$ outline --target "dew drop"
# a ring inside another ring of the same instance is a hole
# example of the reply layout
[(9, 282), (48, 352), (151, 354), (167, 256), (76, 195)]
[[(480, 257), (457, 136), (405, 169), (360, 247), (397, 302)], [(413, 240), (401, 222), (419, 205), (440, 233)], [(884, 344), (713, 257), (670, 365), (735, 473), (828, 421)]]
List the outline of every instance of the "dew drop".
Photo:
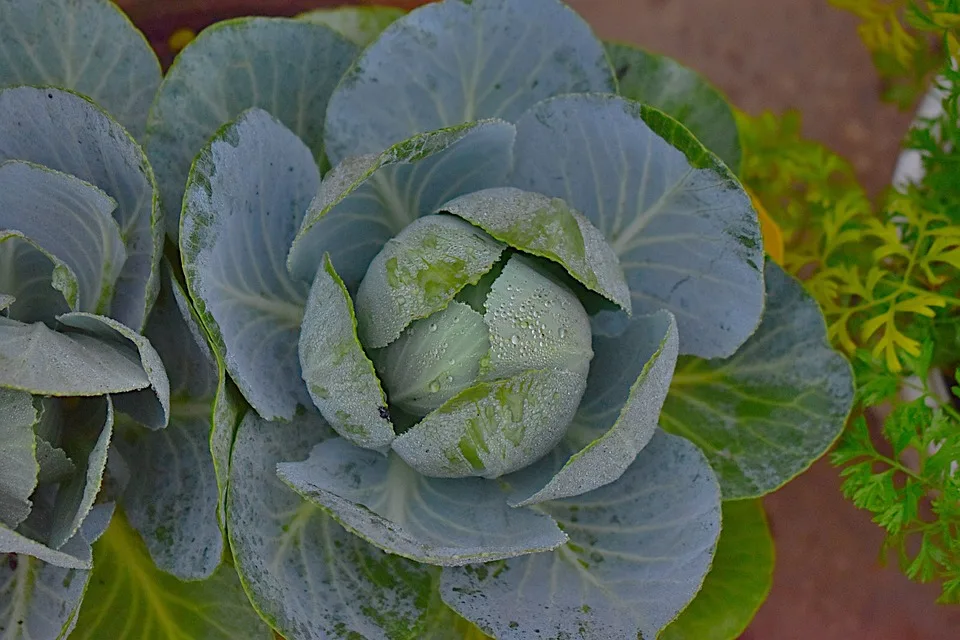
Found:
[(515, 335), (514, 334), (511, 338), (511, 342), (514, 346), (515, 345), (519, 344), (520, 341), (519, 336)]
[(434, 393), (435, 393), (439, 391), (441, 386), (439, 381), (437, 380), (433, 380), (429, 385), (429, 390)]
[(563, 339), (565, 338), (567, 332), (566, 328), (562, 327), (561, 327), (558, 332), (560, 338)]
[(431, 323), (428, 328), (431, 333), (437, 331), (438, 326), (434, 323)]

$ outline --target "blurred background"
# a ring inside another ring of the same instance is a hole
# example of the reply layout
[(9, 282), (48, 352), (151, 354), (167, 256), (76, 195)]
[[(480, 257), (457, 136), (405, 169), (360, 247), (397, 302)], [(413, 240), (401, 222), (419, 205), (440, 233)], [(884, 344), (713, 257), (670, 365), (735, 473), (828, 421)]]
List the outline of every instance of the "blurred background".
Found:
[[(902, 138), (913, 116), (879, 100), (881, 86), (869, 56), (857, 36), (856, 19), (829, 6), (825, 0), (565, 0), (592, 24), (601, 37), (630, 43), (671, 56), (699, 72), (721, 89), (734, 105), (750, 114), (798, 108), (804, 116), (804, 134), (848, 158), (872, 196), (888, 185)], [(884, 567), (878, 554), (883, 532), (841, 495), (838, 470), (823, 459), (789, 485), (764, 500), (776, 545), (777, 559), (772, 593), (742, 637), (746, 640), (916, 640), (960, 639), (960, 607), (935, 605), (939, 587), (910, 583), (894, 566)], [(217, 20), (242, 15), (291, 15), (314, 8), (348, 2), (313, 0), (118, 0), (168, 64), (172, 57), (169, 38), (181, 28), (196, 31)], [(409, 8), (421, 3), (407, 0), (381, 0), (377, 3)]]

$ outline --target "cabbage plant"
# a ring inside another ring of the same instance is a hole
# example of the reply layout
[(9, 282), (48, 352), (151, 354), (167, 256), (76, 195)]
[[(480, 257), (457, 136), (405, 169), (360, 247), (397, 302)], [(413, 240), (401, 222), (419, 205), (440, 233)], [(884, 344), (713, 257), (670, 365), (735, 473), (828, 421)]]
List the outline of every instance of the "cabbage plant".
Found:
[[(399, 17), (364, 49), (318, 25), (323, 19), (231, 21), (207, 30), (181, 54), (162, 84), (148, 123), (148, 146), (168, 208), (182, 202), (180, 222), (167, 227), (179, 244), (187, 290), (228, 382), (217, 403), (211, 439), (233, 559), (253, 606), (285, 637), (449, 637), (469, 621), (494, 638), (654, 638), (670, 624), (706, 584), (721, 533), (723, 500), (754, 498), (780, 486), (822, 454), (842, 428), (852, 398), (849, 366), (827, 346), (821, 313), (797, 283), (764, 257), (756, 213), (736, 176), (739, 153), (735, 134), (718, 133), (711, 112), (730, 115), (715, 92), (681, 90), (664, 79), (688, 78), (674, 63), (617, 45), (605, 46), (575, 13), (555, 0), (445, 0)], [(716, 154), (690, 131), (704, 131)]]
[(756, 213), (737, 178), (741, 154), (731, 110), (717, 91), (670, 59), (597, 39), (585, 22), (557, 0), (446, 0), (406, 14), (375, 8), (312, 12), (294, 19), (247, 18), (215, 24), (184, 49), (163, 78), (143, 38), (107, 0), (0, 1), (0, 205), (0, 409), (10, 445), (0, 450), (0, 520), (8, 558), (0, 600), (0, 633), (27, 638), (305, 638), (583, 638), (733, 638), (744, 628), (770, 585), (770, 539), (756, 498), (788, 482), (825, 451), (842, 428), (852, 398), (849, 366), (827, 345), (822, 315), (798, 283), (765, 258)]

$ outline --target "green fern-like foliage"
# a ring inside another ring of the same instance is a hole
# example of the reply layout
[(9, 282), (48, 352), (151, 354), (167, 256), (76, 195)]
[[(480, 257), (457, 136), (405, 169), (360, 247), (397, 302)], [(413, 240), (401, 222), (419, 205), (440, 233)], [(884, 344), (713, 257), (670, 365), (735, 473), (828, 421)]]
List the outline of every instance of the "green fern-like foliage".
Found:
[(878, 71), (885, 82), (883, 97), (904, 107), (912, 105), (918, 96), (925, 91), (930, 73), (940, 67), (945, 53), (956, 58), (960, 52), (960, 0), (828, 0), (832, 5), (856, 15), (860, 20), (858, 30), (860, 37), (871, 54)]
[[(960, 417), (953, 402), (960, 391), (932, 388), (931, 368), (955, 367), (960, 360), (960, 205), (960, 73), (949, 67), (944, 73), (944, 115), (922, 123), (908, 135), (907, 146), (921, 151), (926, 175), (923, 182), (872, 201), (857, 181), (851, 165), (828, 149), (801, 136), (799, 114), (738, 116), (744, 146), (744, 179), (782, 231), (785, 242), (784, 267), (802, 279), (823, 308), (832, 342), (851, 356), (856, 369), (859, 409), (831, 459), (843, 469), (843, 491), (857, 506), (869, 511), (886, 533), (885, 550), (896, 552), (902, 570), (913, 580), (941, 582), (943, 602), (960, 602)], [(886, 443), (875, 443), (863, 417), (868, 407), (892, 406), (880, 435)], [(904, 400), (904, 390), (912, 392), (913, 400)]]

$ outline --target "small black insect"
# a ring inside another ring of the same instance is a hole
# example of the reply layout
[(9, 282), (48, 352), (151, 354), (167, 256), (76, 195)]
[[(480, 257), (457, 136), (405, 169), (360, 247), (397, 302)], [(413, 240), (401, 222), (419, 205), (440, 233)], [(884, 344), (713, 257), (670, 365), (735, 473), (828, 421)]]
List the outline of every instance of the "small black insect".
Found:
[(388, 408), (385, 406), (379, 406), (378, 410), (380, 417), (385, 420), (390, 420), (390, 414)]

